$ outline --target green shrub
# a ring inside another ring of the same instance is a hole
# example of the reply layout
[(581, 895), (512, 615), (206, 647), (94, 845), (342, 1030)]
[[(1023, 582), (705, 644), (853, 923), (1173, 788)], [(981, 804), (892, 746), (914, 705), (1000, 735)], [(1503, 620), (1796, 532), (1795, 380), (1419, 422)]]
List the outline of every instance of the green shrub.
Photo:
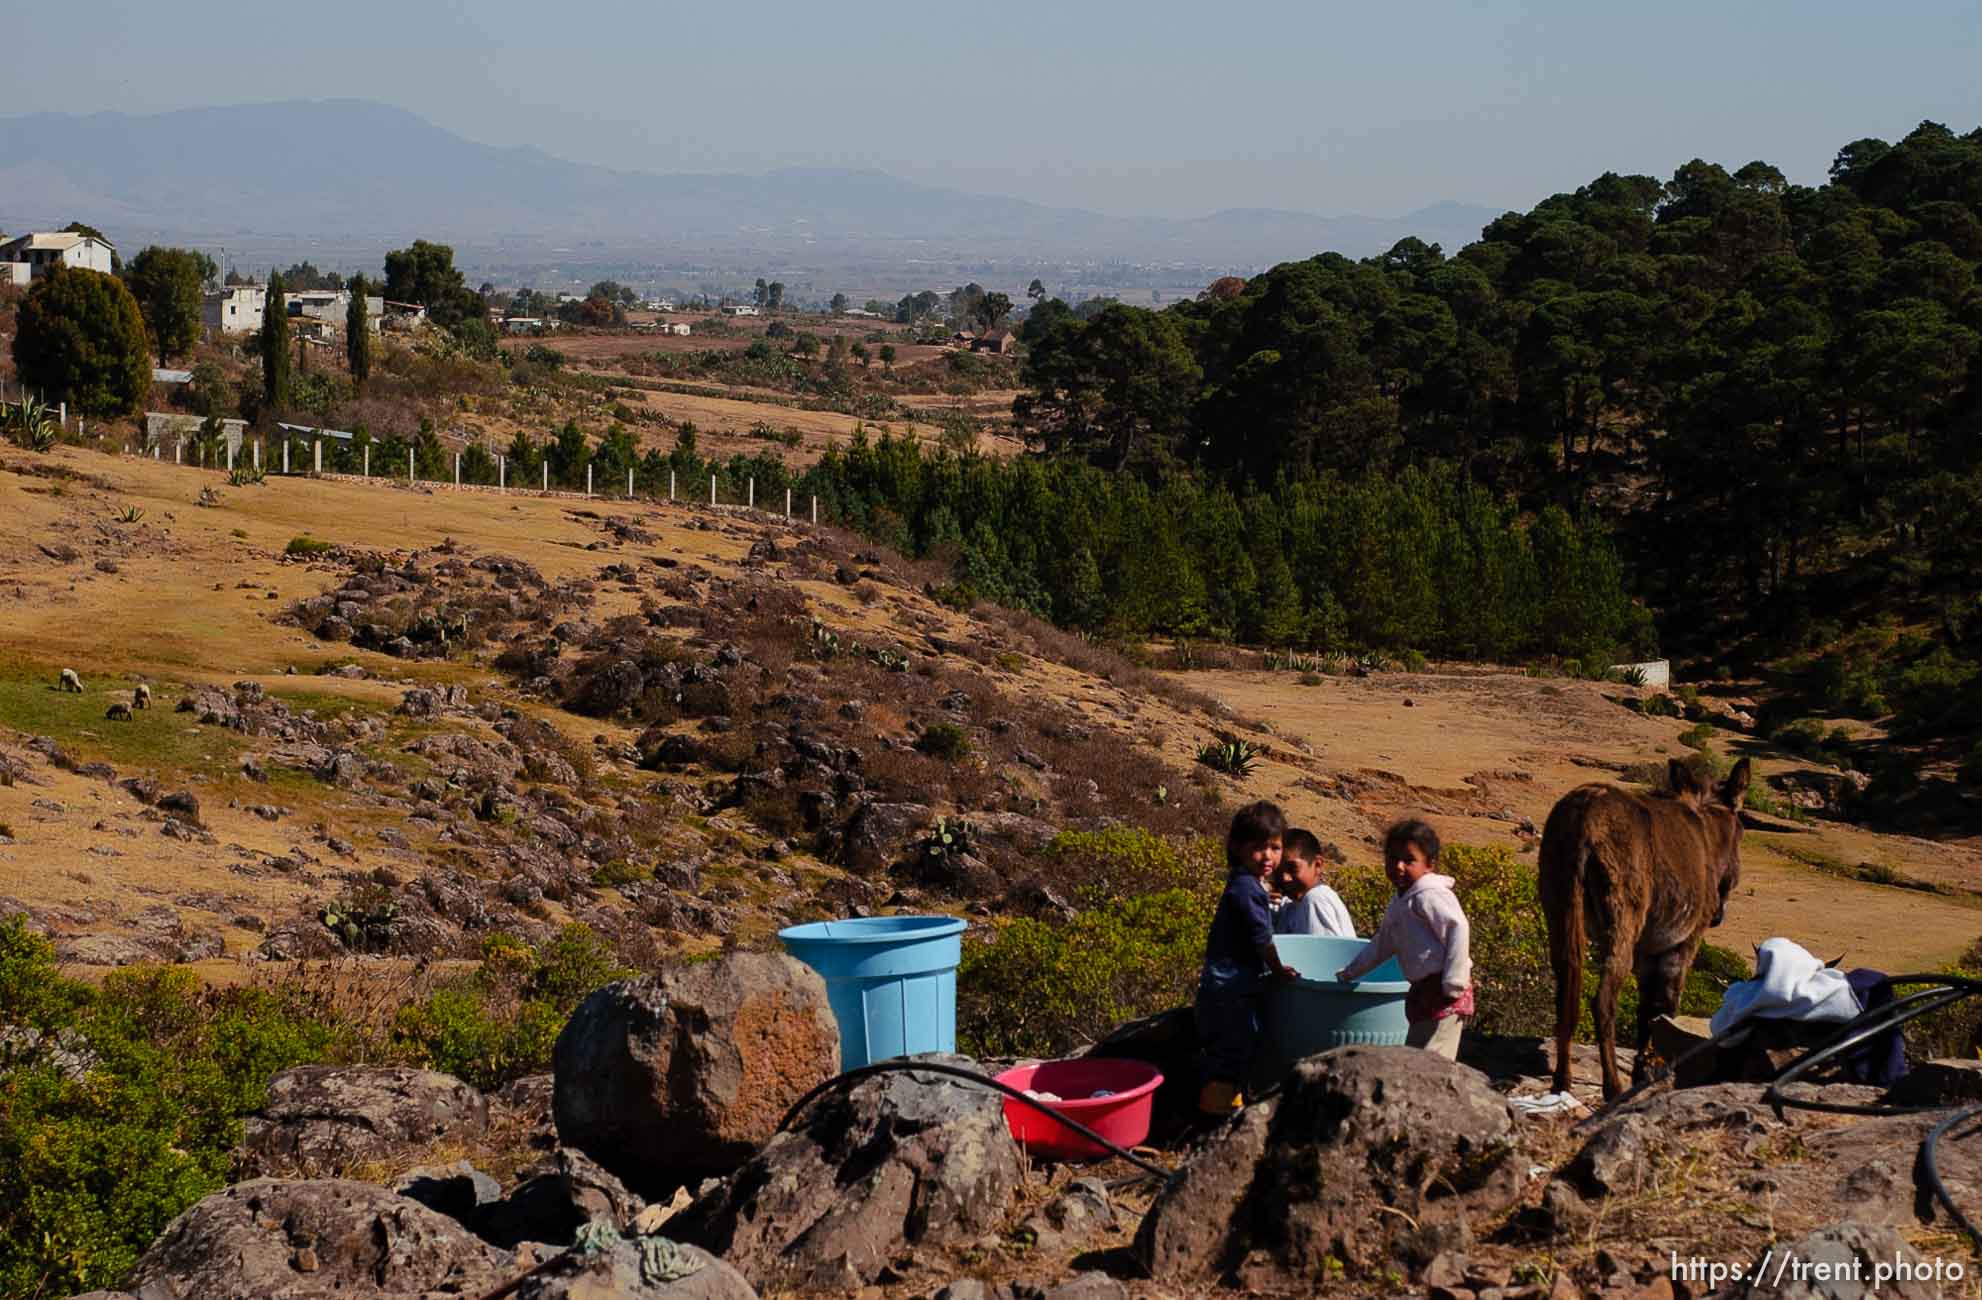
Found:
[(593, 885), (604, 888), (615, 888), (653, 878), (651, 870), (625, 858), (617, 858), (600, 866), (593, 874)]
[[(0, 1050), (0, 1295), (58, 1295), (116, 1286), (141, 1252), (180, 1211), (226, 1183), (242, 1117), (265, 1104), (267, 1079), (274, 1071), (327, 1057), (337, 1041), (338, 1027), (257, 989), (206, 990), (190, 972), (140, 967), (112, 972), (98, 989), (59, 975), (49, 943), (14, 919), (0, 923), (0, 1020), (16, 1030)], [(56, 1048), (89, 1062), (82, 1068), (58, 1060)]]
[(960, 1049), (976, 1057), (1063, 1056), (1127, 1021), (1191, 1002), (1217, 895), (1176, 889), (1113, 901), (1062, 924), (1021, 918), (1008, 923), (990, 940), (967, 943), (958, 972), (957, 1030)]
[(484, 1089), (495, 1089), (522, 1076), (549, 1070), (551, 1049), (571, 1012), (589, 992), (634, 973), (618, 964), (609, 947), (587, 926), (574, 923), (534, 949), (513, 935), (497, 934), (484, 941), (481, 964), (474, 972), (449, 980), (420, 1002), (400, 1008), (392, 1027), (395, 1042), (432, 1068), (452, 1074)]
[(1409, 673), (1422, 673), (1428, 671), (1428, 661), (1426, 656), (1421, 652), (1415, 649), (1407, 649), (1401, 652), (1399, 663), (1402, 671)]
[(1181, 890), (1215, 897), (1223, 888), (1226, 872), (1222, 848), (1214, 839), (1170, 840), (1139, 827), (1122, 825), (1095, 831), (1061, 831), (1041, 853), (1037, 870), (1049, 886), (1061, 889), (1070, 900), (1084, 907), (1096, 907), (1141, 895)]
[(1662, 692), (1638, 699), (1635, 706), (1638, 712), (1648, 717), (1684, 717), (1684, 710), (1680, 702), (1671, 695)]
[(1701, 722), (1681, 733), (1678, 739), (1681, 744), (1689, 748), (1702, 751), (1707, 749), (1716, 733), (1716, 729), (1712, 724)]
[(325, 554), (335, 549), (334, 543), (304, 535), (300, 535), (291, 539), (285, 547), (285, 555), (308, 557)]
[(1851, 734), (1842, 727), (1833, 727), (1827, 731), (1823, 723), (1816, 718), (1799, 718), (1777, 727), (1770, 733), (1770, 740), (1786, 751), (1839, 767), (1850, 767)]
[(923, 754), (949, 762), (959, 761), (968, 757), (972, 751), (968, 735), (963, 728), (953, 723), (937, 722), (926, 727), (915, 743), (915, 748)]

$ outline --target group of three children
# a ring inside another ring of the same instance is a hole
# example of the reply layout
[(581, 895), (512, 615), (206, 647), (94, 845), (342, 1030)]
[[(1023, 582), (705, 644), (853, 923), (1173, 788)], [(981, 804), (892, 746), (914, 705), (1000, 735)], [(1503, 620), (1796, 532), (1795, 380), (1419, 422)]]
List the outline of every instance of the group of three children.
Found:
[[(1200, 1109), (1209, 1114), (1224, 1114), (1242, 1104), (1241, 1090), (1261, 1035), (1261, 1005), (1268, 980), (1297, 978), (1298, 972), (1280, 959), (1273, 936), (1311, 934), (1355, 938), (1353, 924), (1338, 894), (1321, 881), (1321, 845), (1310, 831), (1289, 828), (1279, 807), (1261, 800), (1238, 811), (1225, 843), (1229, 877), (1212, 922), (1196, 999), (1196, 1019), (1200, 1048)], [(1473, 1014), (1469, 929), (1450, 877), (1433, 871), (1441, 848), (1435, 830), (1420, 820), (1395, 823), (1384, 836), (1384, 867), (1395, 894), (1374, 937), (1334, 978), (1354, 982), (1393, 956), (1411, 985), (1406, 999), (1407, 1043), (1456, 1059), (1462, 1021)]]

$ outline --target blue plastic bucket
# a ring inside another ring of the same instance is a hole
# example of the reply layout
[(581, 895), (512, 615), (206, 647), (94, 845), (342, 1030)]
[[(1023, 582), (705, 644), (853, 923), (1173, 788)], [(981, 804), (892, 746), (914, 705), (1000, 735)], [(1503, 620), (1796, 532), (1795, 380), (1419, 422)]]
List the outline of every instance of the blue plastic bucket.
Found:
[(1350, 1045), (1404, 1045), (1407, 1031), (1405, 1002), (1410, 988), (1394, 958), (1352, 984), (1335, 981), (1334, 974), (1363, 950), (1366, 940), (1307, 935), (1276, 935), (1273, 941), (1281, 959), (1301, 974), (1293, 981), (1269, 980), (1262, 1007), (1263, 1039), (1255, 1058), (1253, 1085), (1256, 1089), (1278, 1081), (1294, 1063), (1316, 1053)]
[(892, 916), (835, 920), (783, 928), (778, 936), (790, 953), (820, 974), (826, 983), (830, 1006), (840, 1029), (843, 1070), (898, 1056), (955, 1050), (955, 981), (965, 920), (942, 916)]

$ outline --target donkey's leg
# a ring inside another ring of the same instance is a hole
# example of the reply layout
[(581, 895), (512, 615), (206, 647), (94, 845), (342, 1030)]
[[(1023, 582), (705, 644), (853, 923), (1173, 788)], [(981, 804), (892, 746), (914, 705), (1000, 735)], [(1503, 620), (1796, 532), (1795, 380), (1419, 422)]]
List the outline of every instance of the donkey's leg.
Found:
[(1647, 1052), (1652, 1024), (1658, 1017), (1678, 1013), (1686, 977), (1702, 939), (1696, 937), (1666, 952), (1640, 955), (1636, 963), (1639, 996), (1636, 1050), (1632, 1075), (1634, 1087), (1643, 1082), (1647, 1072)]
[(1615, 1039), (1616, 1008), (1623, 981), (1631, 971), (1635, 935), (1613, 932), (1596, 991), (1593, 1012), (1594, 1028), (1600, 1055), (1604, 1098), (1608, 1103), (1623, 1091), (1616, 1060)]

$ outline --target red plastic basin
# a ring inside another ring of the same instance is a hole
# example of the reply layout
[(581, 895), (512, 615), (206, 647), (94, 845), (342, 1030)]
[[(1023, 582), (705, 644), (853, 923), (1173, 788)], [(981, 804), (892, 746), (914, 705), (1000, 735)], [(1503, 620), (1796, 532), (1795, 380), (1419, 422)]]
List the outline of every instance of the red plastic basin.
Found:
[[(997, 1081), (1014, 1088), (1055, 1094), (1064, 1100), (1042, 1103), (1127, 1149), (1145, 1140), (1150, 1130), (1153, 1096), (1164, 1078), (1154, 1066), (1131, 1059), (1095, 1057), (1052, 1061), (1015, 1067), (996, 1076)], [(1029, 1106), (1008, 1097), (1003, 1102), (1011, 1135), (1034, 1156), (1063, 1160), (1090, 1159), (1110, 1154), (1107, 1150)], [(1091, 1097), (1099, 1089), (1115, 1094), (1104, 1098)]]

